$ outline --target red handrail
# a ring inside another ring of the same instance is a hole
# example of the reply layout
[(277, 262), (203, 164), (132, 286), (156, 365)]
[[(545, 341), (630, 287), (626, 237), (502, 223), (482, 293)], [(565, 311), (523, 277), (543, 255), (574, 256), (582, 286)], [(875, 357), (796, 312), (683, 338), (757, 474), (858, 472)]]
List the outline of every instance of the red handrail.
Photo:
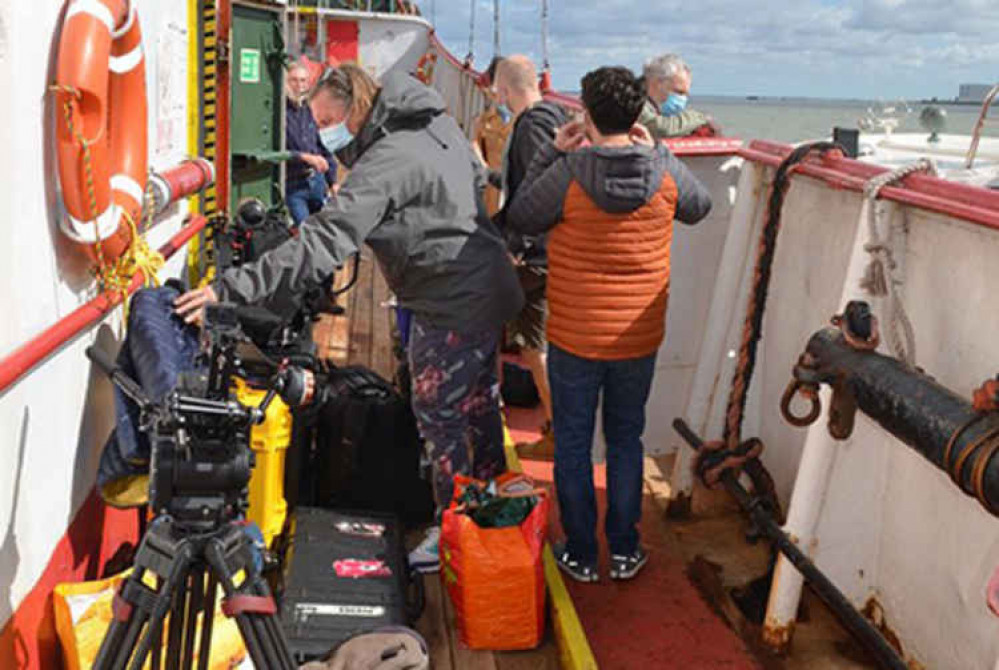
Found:
[[(884, 187), (878, 194), (884, 199), (947, 215), (990, 228), (999, 229), (999, 192), (980, 187), (954, 182), (923, 174), (912, 174), (902, 180), (901, 185)], [(889, 168), (839, 156), (828, 155), (822, 158), (808, 160), (796, 166), (795, 172), (819, 179), (837, 188), (862, 192), (867, 181), (873, 176), (888, 172)], [(755, 140), (737, 152), (744, 159), (776, 167), (793, 150), (790, 145), (764, 140)]]
[[(15, 383), (54, 352), (100, 320), (122, 301), (122, 293), (117, 291), (103, 293), (77, 309), (5, 357), (0, 362), (0, 396)], [(193, 216), (184, 227), (158, 250), (165, 258), (169, 258), (186, 244), (191, 238), (205, 227), (207, 220), (201, 216)], [(131, 295), (145, 283), (145, 275), (140, 269), (133, 278), (126, 294)]]

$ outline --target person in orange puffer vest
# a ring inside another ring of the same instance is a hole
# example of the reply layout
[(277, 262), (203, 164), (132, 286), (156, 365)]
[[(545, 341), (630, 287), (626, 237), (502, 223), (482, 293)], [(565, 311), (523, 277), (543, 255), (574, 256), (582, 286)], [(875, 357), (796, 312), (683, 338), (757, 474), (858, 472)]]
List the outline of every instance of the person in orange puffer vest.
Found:
[(608, 503), (606, 532), (611, 555), (611, 579), (632, 579), (645, 564), (649, 554), (640, 546), (637, 525), (641, 514), (643, 455), (642, 434), (657, 352), (663, 340), (670, 281), (670, 248), (674, 218), (692, 225), (706, 216), (712, 206), (707, 190), (663, 144), (654, 144), (648, 131), (636, 123), (645, 102), (645, 90), (631, 71), (624, 67), (603, 67), (587, 74), (582, 81), (583, 119), (560, 127), (554, 143), (539, 150), (507, 212), (507, 224), (526, 235), (548, 233), (549, 371), (555, 430), (555, 480), (566, 543), (554, 548), (560, 569), (581, 582), (597, 581), (596, 506), (591, 455), (596, 409), (602, 394), (604, 434), (607, 446)]

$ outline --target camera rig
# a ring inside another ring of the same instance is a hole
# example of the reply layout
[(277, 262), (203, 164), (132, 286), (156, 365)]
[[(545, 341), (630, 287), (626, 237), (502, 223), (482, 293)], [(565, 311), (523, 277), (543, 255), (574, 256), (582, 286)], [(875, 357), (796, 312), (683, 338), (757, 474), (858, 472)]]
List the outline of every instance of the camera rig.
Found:
[(151, 401), (136, 382), (115, 366), (103, 351), (90, 347), (86, 354), (140, 407), (141, 427), (151, 436), (150, 500), (155, 516), (137, 551), (132, 571), (115, 597), (114, 616), (94, 663), (96, 670), (140, 669), (151, 652), (157, 657), (153, 667), (159, 667), (166, 616), (170, 612), (164, 668), (195, 668), (195, 645), (198, 644), (197, 668), (208, 668), (217, 588), (224, 590), (223, 612), (234, 617), (255, 667), (291, 670), (295, 665), (275, 615), (277, 610), (261, 571), (259, 558), (241, 523), (253, 461), (248, 441), (250, 427), (263, 421), (268, 406), (278, 394), (292, 403), (302, 397), (304, 371), (285, 364), (277, 365), (263, 401), (253, 408), (230, 399), (233, 377), (250, 357), (258, 366), (267, 360), (242, 334), (234, 307), (226, 305), (210, 305), (206, 310), (202, 349), (208, 365), (202, 371), (182, 374), (175, 388), (159, 403)]
[[(291, 405), (298, 404), (304, 391), (304, 370), (298, 367), (270, 362), (242, 336), (235, 308), (229, 305), (208, 305), (206, 312), (201, 358), (207, 358), (207, 365), (198, 371), (181, 373), (175, 388), (159, 404), (150, 400), (135, 381), (116, 368), (104, 352), (91, 346), (86, 353), (140, 408), (140, 428), (149, 434), (152, 447), (150, 474), (150, 504), (156, 516), (166, 516), (195, 532), (207, 531), (245, 512), (245, 491), (252, 471), (252, 453), (247, 442), (250, 427), (263, 421), (268, 407), (278, 394)], [(244, 359), (258, 370), (268, 366), (273, 371), (267, 393), (258, 407), (247, 407), (230, 398), (233, 376), (243, 370)]]

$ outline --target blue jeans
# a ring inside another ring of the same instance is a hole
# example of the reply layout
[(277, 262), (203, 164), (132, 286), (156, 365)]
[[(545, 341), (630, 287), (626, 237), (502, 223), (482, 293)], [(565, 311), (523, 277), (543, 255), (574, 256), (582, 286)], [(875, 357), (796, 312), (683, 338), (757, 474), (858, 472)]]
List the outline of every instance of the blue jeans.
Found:
[(555, 440), (555, 478), (561, 521), (567, 537), (567, 549), (574, 559), (590, 564), (596, 564), (598, 547), (595, 532), (597, 514), (592, 459), (592, 448), (596, 411), (601, 392), (603, 396), (603, 429), (607, 447), (607, 511), (605, 528), (611, 554), (630, 554), (638, 548), (639, 536), (637, 526), (640, 519), (643, 490), (643, 447), (641, 438), (645, 425), (645, 408), (650, 392), (655, 366), (655, 354), (644, 358), (612, 361), (592, 360), (578, 357), (549, 343), (548, 368), (552, 399)]
[(286, 191), (286, 204), (295, 226), (300, 225), (308, 216), (321, 210), (326, 201), (327, 195), (327, 185), (324, 175), (316, 173), (307, 180), (288, 184)]

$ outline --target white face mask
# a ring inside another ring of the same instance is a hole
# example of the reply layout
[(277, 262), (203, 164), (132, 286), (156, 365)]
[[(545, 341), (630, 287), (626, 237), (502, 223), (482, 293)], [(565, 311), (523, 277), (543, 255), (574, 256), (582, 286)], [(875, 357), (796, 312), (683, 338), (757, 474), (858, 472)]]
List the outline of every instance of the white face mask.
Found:
[(347, 127), (345, 121), (340, 123), (320, 130), (320, 138), (324, 145), (331, 153), (335, 153), (352, 142), (354, 137)]

